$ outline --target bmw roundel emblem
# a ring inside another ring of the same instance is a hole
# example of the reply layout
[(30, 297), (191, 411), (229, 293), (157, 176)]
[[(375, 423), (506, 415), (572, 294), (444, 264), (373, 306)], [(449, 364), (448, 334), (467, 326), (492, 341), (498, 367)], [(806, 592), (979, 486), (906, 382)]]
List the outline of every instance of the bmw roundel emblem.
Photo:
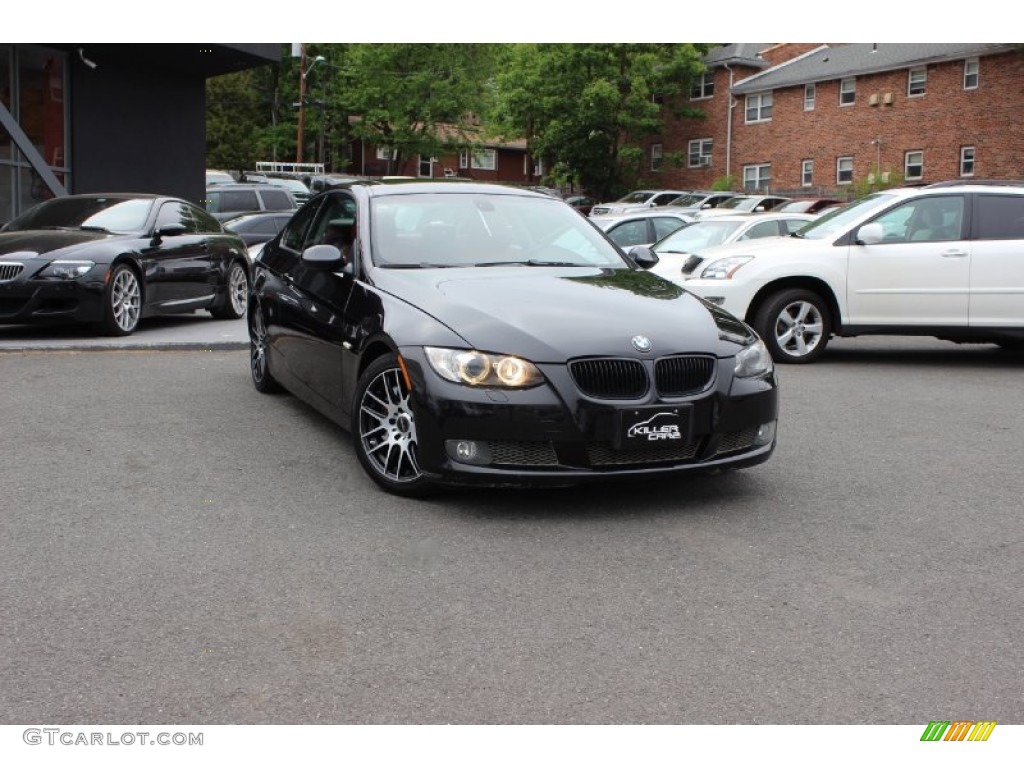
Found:
[(637, 351), (644, 352), (648, 352), (652, 349), (652, 344), (649, 338), (641, 335), (637, 335), (632, 338), (632, 344)]

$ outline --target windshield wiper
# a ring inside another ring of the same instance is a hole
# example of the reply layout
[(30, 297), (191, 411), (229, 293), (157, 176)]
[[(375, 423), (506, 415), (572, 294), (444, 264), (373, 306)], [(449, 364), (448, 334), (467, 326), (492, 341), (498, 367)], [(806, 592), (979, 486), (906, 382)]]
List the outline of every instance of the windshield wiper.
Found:
[(546, 267), (550, 266), (569, 267), (584, 267), (592, 265), (575, 262), (559, 261), (549, 261), (533, 259), (525, 260), (484, 262), (474, 264), (471, 266), (478, 267), (513, 266)]
[(83, 231), (107, 233), (111, 231), (104, 227), (91, 225), (83, 225), (76, 228)]

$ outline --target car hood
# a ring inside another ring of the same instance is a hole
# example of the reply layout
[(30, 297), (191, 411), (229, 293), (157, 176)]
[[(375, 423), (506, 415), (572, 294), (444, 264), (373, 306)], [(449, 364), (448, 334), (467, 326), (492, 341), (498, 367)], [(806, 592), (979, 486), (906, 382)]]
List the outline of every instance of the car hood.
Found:
[(59, 230), (29, 230), (24, 231), (0, 232), (0, 257), (18, 255), (22, 258), (30, 258), (37, 255), (46, 257), (60, 251), (72, 250), (76, 247), (115, 237), (108, 233), (74, 230), (67, 231)]
[(624, 269), (573, 268), (493, 267), (472, 269), (428, 269), (412, 271), (378, 270), (375, 281), (378, 287), (420, 308), (455, 331), (473, 347), (485, 351), (520, 355), (538, 363), (563, 361), (571, 357), (602, 355), (638, 356), (631, 339), (643, 335), (652, 342), (651, 358), (683, 352), (705, 352), (724, 357), (734, 355), (742, 345), (751, 341), (748, 329), (736, 319), (673, 284), (645, 271)]

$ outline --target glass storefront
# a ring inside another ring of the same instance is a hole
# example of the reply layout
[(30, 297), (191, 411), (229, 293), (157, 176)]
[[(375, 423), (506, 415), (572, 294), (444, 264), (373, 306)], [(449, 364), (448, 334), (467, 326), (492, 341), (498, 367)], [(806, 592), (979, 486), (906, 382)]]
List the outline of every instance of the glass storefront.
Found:
[[(18, 45), (0, 45), (0, 104), (25, 135), (31, 146), (60, 183), (68, 189), (69, 175), (67, 152), (67, 63), (64, 53), (34, 46)], [(0, 224), (39, 202), (52, 197), (53, 193), (8, 131), (0, 125)]]

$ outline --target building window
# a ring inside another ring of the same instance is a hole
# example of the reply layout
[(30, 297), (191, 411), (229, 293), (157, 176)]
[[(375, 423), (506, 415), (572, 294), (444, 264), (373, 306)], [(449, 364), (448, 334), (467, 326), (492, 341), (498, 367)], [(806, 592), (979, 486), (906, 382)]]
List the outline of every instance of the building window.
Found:
[(772, 116), (773, 96), (772, 92), (764, 92), (766, 93), (753, 94), (746, 96), (746, 104), (745, 117), (747, 123), (770, 121)]
[(688, 167), (692, 167), (710, 166), (713, 146), (713, 140), (709, 138), (692, 140), (688, 142)]
[(801, 173), (801, 185), (807, 187), (811, 186), (813, 182), (813, 160), (809, 159), (802, 160)]
[(805, 85), (804, 98), (804, 111), (813, 111), (815, 107), (816, 90), (816, 86), (814, 83)]
[(471, 165), (473, 169), (494, 171), (496, 168), (496, 150), (492, 149), (483, 149), (472, 152)]
[(973, 176), (975, 165), (975, 146), (962, 146), (960, 152), (960, 167), (959, 176), (964, 177)]
[(433, 177), (433, 166), (438, 161), (436, 157), (421, 155), (419, 157), (418, 170), (418, 174), (420, 177), (431, 178)]
[(969, 90), (978, 88), (979, 82), (979, 59), (966, 59), (964, 67), (964, 89)]
[(397, 150), (390, 150), (385, 147), (378, 147), (376, 150), (376, 159), (385, 161), (389, 160), (395, 160), (397, 157)]
[(767, 190), (771, 181), (771, 164), (761, 164), (744, 166), (743, 171), (743, 182), (744, 190), (750, 191), (761, 190)]
[(459, 151), (459, 161), (458, 161), (460, 169), (468, 169), (470, 165), (470, 152), (464, 149)]
[(855, 104), (856, 88), (856, 78), (847, 78), (840, 81), (840, 106), (846, 106)]
[(853, 157), (841, 157), (837, 159), (837, 184), (851, 184), (853, 181)]
[(920, 96), (926, 94), (927, 71), (926, 67), (919, 67), (909, 70), (908, 83), (908, 96)]
[(695, 100), (698, 99), (704, 99), (712, 97), (714, 92), (714, 76), (713, 72), (706, 72), (691, 86), (690, 98)]
[(651, 171), (660, 171), (663, 158), (663, 146), (660, 144), (652, 144), (651, 149)]
[(65, 88), (68, 84), (65, 56), (45, 49), (28, 46), (11, 46), (0, 44), (0, 101), (23, 132), (38, 155), (31, 160), (19, 149), (19, 144), (0, 126), (0, 222), (5, 222), (40, 202), (53, 197), (54, 193), (41, 177), (36, 165), (38, 160), (66, 191), (71, 191), (70, 161), (67, 154), (69, 131)]
[(910, 151), (905, 154), (905, 169), (904, 176), (906, 180), (920, 180), (923, 176), (923, 152), (919, 151)]

